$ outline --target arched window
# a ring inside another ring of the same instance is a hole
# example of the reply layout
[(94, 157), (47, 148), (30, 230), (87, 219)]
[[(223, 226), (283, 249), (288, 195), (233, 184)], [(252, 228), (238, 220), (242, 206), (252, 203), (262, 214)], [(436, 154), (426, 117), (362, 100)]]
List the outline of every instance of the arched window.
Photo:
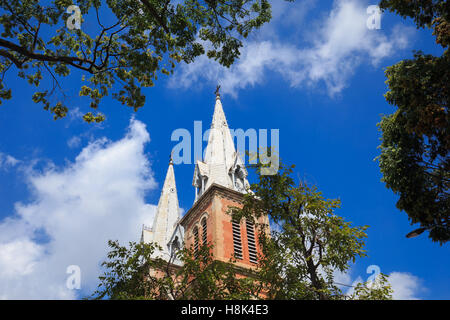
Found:
[(205, 216), (202, 220), (201, 224), (202, 226), (202, 244), (205, 245), (207, 244), (207, 221)]
[(257, 263), (257, 256), (256, 243), (255, 236), (254, 225), (252, 221), (247, 220), (246, 223), (247, 237), (248, 243), (249, 259), (251, 263)]
[(234, 257), (237, 259), (242, 259), (242, 250), (241, 237), (240, 224), (238, 220), (232, 219), (232, 229), (233, 239)]
[(197, 226), (195, 226), (193, 230), (194, 238), (194, 254), (197, 258), (198, 255), (199, 249), (199, 231)]

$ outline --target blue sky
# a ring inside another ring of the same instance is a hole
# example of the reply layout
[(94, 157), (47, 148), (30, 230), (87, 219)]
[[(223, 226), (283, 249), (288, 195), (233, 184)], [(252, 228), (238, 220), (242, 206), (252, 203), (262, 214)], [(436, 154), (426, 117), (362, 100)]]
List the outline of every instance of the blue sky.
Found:
[[(412, 49), (439, 54), (430, 32), (416, 29), (412, 22), (391, 14), (382, 14), (381, 30), (368, 30), (366, 25), (368, 1), (346, 0), (326, 1), (304, 0), (291, 3), (274, 2), (274, 20), (247, 40), (240, 59), (229, 71), (202, 57), (192, 65), (180, 65), (171, 78), (162, 76), (153, 88), (145, 89), (146, 105), (136, 113), (109, 98), (104, 99), (101, 108), (108, 118), (100, 125), (86, 124), (80, 116), (89, 109), (86, 100), (79, 98), (76, 90), (68, 91), (71, 111), (65, 119), (53, 121), (49, 113), (31, 101), (33, 89), (11, 72), (6, 80), (13, 90), (13, 99), (0, 106), (0, 199), (0, 298), (76, 298), (93, 291), (99, 271), (99, 262), (105, 257), (107, 240), (138, 241), (142, 223), (150, 225), (165, 175), (171, 150), (178, 142), (171, 141), (171, 132), (182, 127), (193, 133), (194, 121), (203, 121), (203, 130), (208, 129), (213, 114), (215, 85), (221, 83), (222, 102), (230, 128), (280, 129), (280, 155), (285, 163), (295, 164), (298, 177), (318, 186), (327, 198), (341, 198), (342, 206), (338, 213), (356, 225), (369, 225), (367, 243), (368, 257), (358, 260), (347, 275), (338, 275), (337, 281), (349, 284), (368, 278), (367, 267), (376, 264), (384, 274), (389, 274), (397, 298), (450, 299), (449, 248), (433, 243), (424, 235), (414, 239), (406, 239), (405, 234), (412, 230), (406, 215), (394, 207), (397, 197), (383, 185), (377, 161), (380, 134), (376, 126), (382, 114), (392, 113), (395, 109), (384, 101), (383, 95), (386, 91), (384, 68), (412, 55)], [(193, 165), (179, 164), (175, 169), (180, 206), (187, 212), (195, 199), (192, 185)], [(65, 285), (68, 265), (79, 265), (82, 273), (82, 290), (68, 290)], [(63, 81), (64, 87), (75, 88), (80, 85), (78, 74)]]

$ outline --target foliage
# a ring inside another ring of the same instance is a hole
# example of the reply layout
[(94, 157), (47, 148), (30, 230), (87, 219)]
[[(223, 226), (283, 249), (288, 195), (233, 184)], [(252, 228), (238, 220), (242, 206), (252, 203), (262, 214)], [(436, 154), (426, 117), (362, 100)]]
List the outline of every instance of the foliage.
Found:
[(354, 289), (354, 291), (350, 297), (351, 300), (391, 300), (393, 291), (388, 282), (387, 276), (384, 274), (379, 274), (375, 281), (371, 282), (362, 283), (358, 283)]
[[(166, 262), (161, 259), (154, 259), (155, 244), (130, 243), (130, 249), (119, 246), (117, 242), (109, 242), (113, 250), (108, 255), (109, 261), (102, 264), (107, 268), (95, 296), (96, 298), (133, 299), (282, 299), (335, 299), (391, 299), (391, 289), (384, 274), (376, 285), (358, 284), (350, 296), (342, 292), (334, 280), (335, 272), (346, 272), (356, 258), (366, 256), (364, 245), (367, 226), (355, 227), (334, 212), (341, 205), (339, 200), (325, 199), (316, 187), (308, 187), (305, 183), (295, 184), (291, 176), (292, 168), (281, 165), (277, 175), (261, 175), (262, 165), (255, 165), (259, 181), (252, 185), (252, 192), (245, 195), (242, 208), (232, 207), (229, 212), (233, 219), (251, 219), (258, 229), (258, 242), (262, 252), (259, 256), (257, 268), (250, 270), (246, 270), (234, 265), (234, 261), (225, 262), (214, 260), (212, 253), (212, 244), (203, 244), (198, 252), (184, 247)], [(268, 214), (276, 228), (269, 235), (267, 226), (261, 217)], [(182, 266), (172, 267), (175, 259), (182, 262)], [(142, 279), (146, 281), (146, 286), (141, 283)]]
[[(250, 186), (253, 192), (246, 194), (243, 209), (235, 208), (231, 212), (236, 219), (242, 218), (255, 219), (267, 213), (276, 228), (272, 231), (271, 236), (267, 235), (263, 224), (259, 224), (259, 242), (262, 246), (262, 254), (259, 258), (258, 280), (265, 285), (263, 290), (269, 299), (345, 299), (346, 297), (336, 285), (334, 279), (334, 272), (346, 272), (351, 264), (355, 262), (357, 257), (367, 256), (364, 247), (367, 226), (355, 227), (334, 212), (340, 207), (340, 201), (335, 199), (325, 199), (316, 187), (309, 187), (304, 181), (296, 185), (292, 177), (293, 168), (281, 165), (277, 175), (261, 175), (262, 165), (255, 165), (258, 176), (259, 182)], [(383, 282), (382, 287), (388, 292), (389, 285)], [(388, 294), (383, 298), (389, 298)]]
[(397, 13), (404, 18), (408, 17), (412, 18), (418, 27), (430, 26), (434, 23), (436, 19), (442, 18), (449, 22), (450, 4), (445, 0), (417, 0), (413, 1), (407, 0), (381, 0), (379, 5), (381, 9)]
[(384, 9), (398, 13), (403, 17), (411, 17), (419, 27), (433, 28), (433, 33), (436, 37), (436, 42), (444, 48), (443, 55), (438, 57), (416, 51), (413, 59), (406, 59), (386, 69), (387, 84), (390, 90), (384, 96), (390, 104), (396, 105), (397, 109), (392, 115), (384, 116), (378, 125), (382, 134), (379, 159), (380, 167), (385, 185), (400, 196), (396, 206), (407, 213), (412, 223), (420, 223), (421, 227), (430, 230), (429, 237), (434, 241), (444, 243), (450, 239), (450, 199), (449, 195), (450, 177), (450, 117), (449, 113), (450, 81), (450, 54), (448, 50), (450, 35), (450, 3), (446, 1), (426, 1), (382, 0), (380, 6)]
[[(84, 84), (79, 91), (79, 95), (90, 99), (91, 112), (87, 112), (83, 117), (87, 122), (102, 122), (105, 116), (98, 111), (102, 98), (109, 95), (123, 104), (136, 110), (144, 105), (146, 100), (140, 88), (152, 86), (160, 73), (170, 75), (177, 64), (182, 61), (189, 63), (199, 56), (206, 53), (208, 57), (227, 67), (239, 56), (243, 38), (247, 37), (252, 31), (271, 19), (271, 10), (268, 0), (185, 0), (181, 1), (167, 0), (79, 0), (75, 3), (70, 0), (55, 0), (44, 3), (34, 0), (1, 0), (0, 5), (0, 75), (0, 101), (12, 98), (12, 92), (5, 79), (6, 72), (16, 70), (18, 76), (33, 86), (39, 87), (45, 75), (54, 83), (47, 88), (37, 89), (32, 98), (35, 103), (42, 103), (45, 110), (50, 110), (55, 120), (64, 117), (68, 111), (66, 91), (62, 84), (64, 77), (81, 75)], [(73, 21), (74, 16), (66, 11), (71, 4), (78, 5), (81, 16), (81, 28), (70, 30), (66, 25), (67, 20)]]
[[(158, 251), (162, 249), (154, 243), (140, 243), (130, 242), (128, 247), (120, 246), (117, 241), (109, 241), (108, 243), (111, 249), (102, 265), (105, 269), (104, 274), (99, 277), (100, 283), (91, 298), (96, 299), (151, 299), (168, 300), (179, 299), (183, 300), (216, 299), (253, 299), (258, 296), (257, 288), (254, 284), (253, 278), (246, 278), (238, 277), (236, 268), (231, 263), (213, 260), (211, 252), (212, 248), (210, 244), (202, 245), (196, 253), (193, 249), (182, 248), (167, 260), (159, 258)], [(182, 262), (182, 266), (174, 265), (175, 258)]]
[(258, 297), (259, 289), (253, 277), (244, 277), (238, 276), (239, 271), (233, 264), (233, 260), (226, 262), (214, 260), (211, 253), (212, 245), (210, 244), (201, 247), (197, 253), (192, 250), (182, 250), (180, 259), (183, 263), (183, 266), (176, 275), (177, 279), (182, 279), (174, 289), (182, 293), (173, 295), (179, 299), (197, 299), (204, 300), (208, 299), (219, 300), (242, 300), (255, 299)]
[(161, 269), (165, 264), (164, 260), (151, 258), (153, 254), (158, 247), (153, 244), (135, 243), (130, 241), (129, 248), (123, 247), (119, 245), (118, 241), (109, 241), (108, 244), (111, 250), (107, 255), (108, 260), (103, 262), (102, 265), (106, 270), (104, 274), (99, 277), (100, 283), (97, 289), (93, 295), (94, 299), (102, 299), (106, 297), (110, 299), (151, 299), (164, 298), (163, 293), (156, 289), (163, 287), (163, 281), (153, 276), (149, 273), (150, 268), (157, 269)]

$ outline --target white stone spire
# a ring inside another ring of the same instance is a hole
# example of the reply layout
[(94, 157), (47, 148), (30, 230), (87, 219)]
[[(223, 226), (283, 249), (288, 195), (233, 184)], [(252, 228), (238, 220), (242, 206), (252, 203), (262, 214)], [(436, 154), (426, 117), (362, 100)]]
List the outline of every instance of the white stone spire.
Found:
[(194, 174), (193, 185), (196, 189), (196, 199), (202, 194), (214, 183), (244, 193), (249, 186), (247, 179), (247, 172), (244, 164), (239, 155), (236, 151), (233, 140), (223, 109), (219, 94), (217, 89), (215, 107), (208, 142), (203, 161), (197, 161)]
[(169, 243), (174, 233), (180, 218), (180, 213), (174, 171), (172, 158), (171, 158), (163, 187), (156, 212), (152, 228), (148, 228), (144, 226), (142, 233), (142, 241), (147, 242), (155, 242), (163, 248), (162, 258), (169, 258), (170, 247)]

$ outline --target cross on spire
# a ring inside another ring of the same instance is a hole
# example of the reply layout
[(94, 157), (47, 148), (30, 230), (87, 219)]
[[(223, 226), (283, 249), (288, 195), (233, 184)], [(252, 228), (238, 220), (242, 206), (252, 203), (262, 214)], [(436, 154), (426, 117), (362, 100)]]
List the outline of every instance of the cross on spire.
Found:
[(220, 95), (219, 90), (221, 86), (219, 85), (216, 86), (216, 91), (215, 92), (216, 98), (220, 98)]

